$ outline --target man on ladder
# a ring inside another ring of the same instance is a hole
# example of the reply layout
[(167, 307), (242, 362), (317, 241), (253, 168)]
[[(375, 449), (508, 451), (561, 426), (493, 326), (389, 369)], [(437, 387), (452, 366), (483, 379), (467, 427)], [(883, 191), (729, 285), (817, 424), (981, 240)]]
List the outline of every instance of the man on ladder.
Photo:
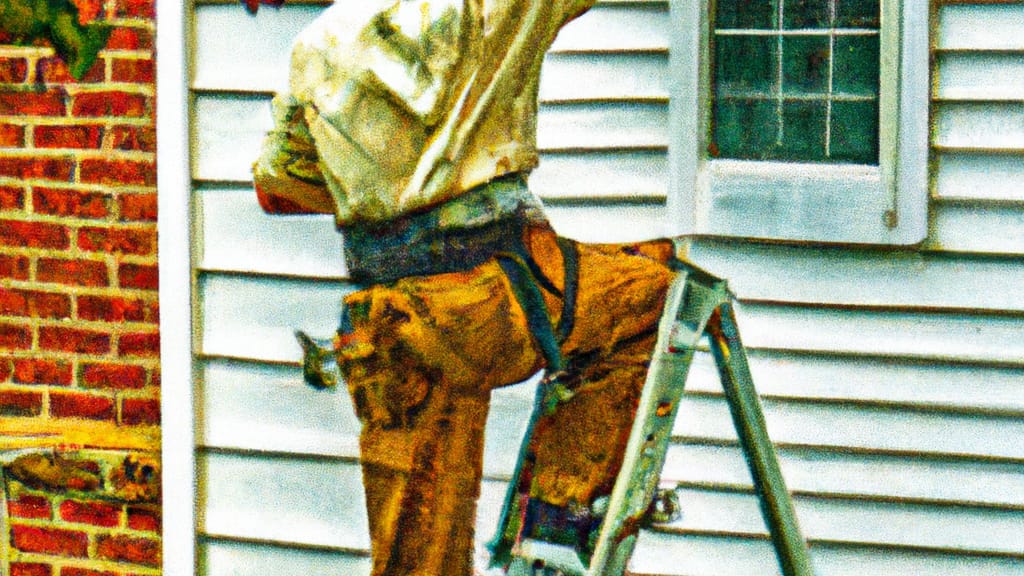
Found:
[[(339, 0), (299, 35), (293, 54), (290, 90), (273, 99), (275, 126), (254, 169), (259, 201), (266, 211), (278, 213), (333, 213), (343, 237), (351, 278), (366, 288), (345, 297), (345, 314), (334, 345), (326, 352), (308, 345), (306, 378), (318, 385), (331, 383), (316, 365), (328, 356), (338, 359), (361, 422), (361, 457), (370, 525), (374, 576), (472, 575), (473, 526), (481, 473), (483, 431), (491, 389), (521, 381), (543, 366), (547, 370), (499, 535), (493, 544), (497, 564), (516, 570), (526, 541), (572, 548), (583, 563), (603, 554), (616, 534), (636, 533), (633, 525), (609, 534), (602, 527), (615, 505), (621, 474), (651, 358), (660, 337), (659, 321), (678, 266), (671, 241), (624, 246), (586, 246), (556, 236), (526, 181), (538, 161), (535, 140), (538, 83), (542, 58), (561, 27), (593, 5), (593, 0)], [(615, 555), (630, 553), (616, 542)], [(614, 574), (599, 567), (593, 574)]]

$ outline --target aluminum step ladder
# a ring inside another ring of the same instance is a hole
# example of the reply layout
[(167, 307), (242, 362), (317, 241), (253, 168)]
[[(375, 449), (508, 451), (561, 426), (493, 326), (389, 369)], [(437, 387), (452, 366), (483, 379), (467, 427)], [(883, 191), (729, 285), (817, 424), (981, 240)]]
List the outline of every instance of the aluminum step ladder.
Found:
[(729, 407), (783, 575), (788, 576), (813, 576), (809, 555), (766, 428), (760, 402), (751, 377), (744, 348), (739, 337), (732, 296), (725, 281), (689, 264), (680, 263), (680, 270), (669, 291), (659, 327), (657, 342), (627, 445), (624, 461), (611, 493), (590, 503), (590, 514), (600, 519), (573, 542), (549, 536), (554, 532), (543, 527), (551, 518), (538, 513), (539, 503), (531, 500), (520, 485), (529, 456), (527, 449), (536, 419), (551, 403), (552, 390), (543, 383), (538, 387), (534, 410), (506, 498), (496, 536), (488, 545), (492, 553), (492, 566), (504, 566), (510, 576), (622, 576), (636, 543), (640, 527), (652, 506), (658, 506), (658, 486), (668, 444), (694, 351), (705, 335), (715, 360)]

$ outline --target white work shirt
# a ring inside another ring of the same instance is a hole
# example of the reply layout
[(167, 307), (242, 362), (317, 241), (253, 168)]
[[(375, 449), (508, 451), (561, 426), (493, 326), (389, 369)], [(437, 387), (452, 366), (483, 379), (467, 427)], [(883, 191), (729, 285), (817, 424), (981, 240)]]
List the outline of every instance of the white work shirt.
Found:
[(273, 102), (275, 127), (266, 138), (263, 151), (254, 168), (257, 184), (271, 182), (280, 188), (290, 179), (329, 190), (338, 224), (380, 223), (445, 202), (480, 184), (506, 174), (529, 171), (537, 165), (536, 137), (537, 91), (542, 59), (561, 26), (593, 5), (595, 0), (338, 0), (300, 34), (293, 47), (289, 91), (277, 95)]

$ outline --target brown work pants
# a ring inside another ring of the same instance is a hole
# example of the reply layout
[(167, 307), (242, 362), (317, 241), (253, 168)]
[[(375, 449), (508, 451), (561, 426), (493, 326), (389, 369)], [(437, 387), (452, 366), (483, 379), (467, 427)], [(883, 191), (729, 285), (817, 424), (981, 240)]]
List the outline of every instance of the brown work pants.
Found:
[[(468, 272), (409, 278), (390, 285), (369, 288), (346, 297), (354, 328), (338, 356), (363, 426), (361, 441), (364, 486), (370, 525), (374, 576), (471, 576), (475, 514), (481, 476), (484, 428), (491, 389), (525, 379), (544, 363), (509, 281), (495, 262), (488, 262)], [(656, 328), (673, 273), (666, 263), (673, 257), (671, 243), (662, 242), (637, 245), (578, 245), (579, 279), (574, 329), (560, 347), (571, 373), (566, 380), (574, 395), (536, 423), (532, 451), (535, 455), (531, 496), (560, 507), (573, 502), (589, 504), (595, 496), (608, 493), (619, 469), (656, 338)], [(524, 243), (546, 277), (564, 291), (562, 255), (550, 230), (528, 230)], [(550, 292), (544, 295), (553, 323), (562, 312), (562, 298)]]

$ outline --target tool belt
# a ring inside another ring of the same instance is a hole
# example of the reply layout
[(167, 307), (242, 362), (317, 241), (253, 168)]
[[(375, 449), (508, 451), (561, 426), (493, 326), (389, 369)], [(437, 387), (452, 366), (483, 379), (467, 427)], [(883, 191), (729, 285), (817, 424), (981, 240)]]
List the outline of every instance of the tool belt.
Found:
[(522, 252), (523, 227), (530, 226), (549, 228), (541, 203), (528, 189), (525, 175), (517, 173), (498, 178), (471, 190), (465, 194), (427, 210), (377, 225), (357, 224), (343, 227), (345, 257), (351, 278), (359, 284), (385, 284), (404, 277), (429, 275), (469, 270), (483, 263), (499, 252)]

